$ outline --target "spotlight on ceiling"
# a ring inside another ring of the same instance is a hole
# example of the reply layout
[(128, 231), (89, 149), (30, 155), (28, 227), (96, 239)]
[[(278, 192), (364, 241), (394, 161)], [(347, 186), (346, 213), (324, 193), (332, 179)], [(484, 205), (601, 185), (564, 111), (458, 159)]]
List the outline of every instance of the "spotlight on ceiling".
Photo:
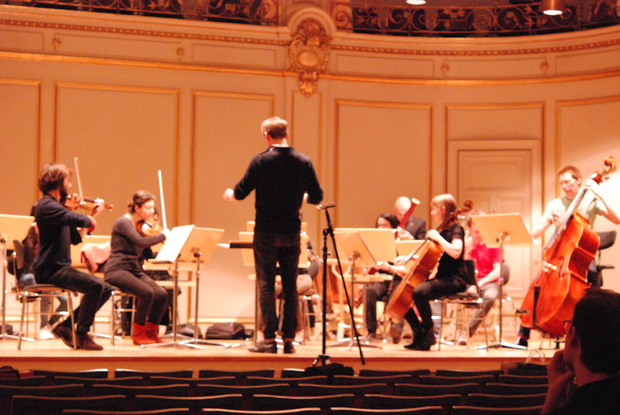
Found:
[(412, 5), (422, 5), (426, 4), (426, 0), (407, 0), (406, 3)]
[(554, 16), (561, 15), (565, 7), (565, 0), (542, 0), (540, 6), (543, 13), (547, 15)]

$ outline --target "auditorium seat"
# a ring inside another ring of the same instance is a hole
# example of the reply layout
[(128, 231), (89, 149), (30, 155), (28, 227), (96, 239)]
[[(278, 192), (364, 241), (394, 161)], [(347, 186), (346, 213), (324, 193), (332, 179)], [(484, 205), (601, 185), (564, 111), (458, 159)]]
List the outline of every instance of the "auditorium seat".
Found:
[(126, 410), (135, 410), (135, 397), (138, 395), (151, 395), (164, 396), (185, 397), (189, 396), (190, 385), (186, 384), (147, 386), (130, 386), (120, 385), (98, 384), (92, 385), (91, 394), (94, 396), (117, 395), (122, 395), (126, 397)]
[(275, 373), (274, 369), (245, 370), (239, 371), (212, 370), (212, 369), (201, 369), (198, 373), (198, 378), (205, 378), (227, 376), (233, 376), (239, 379), (244, 379), (249, 376), (268, 377), (274, 377)]
[(5, 385), (26, 386), (43, 386), (47, 384), (47, 378), (44, 376), (28, 376), (26, 377), (8, 378), (4, 378), (0, 377), (0, 385)]
[(469, 394), (466, 398), (466, 404), (470, 406), (489, 407), (520, 407), (539, 406), (543, 405), (546, 397), (546, 393), (542, 393), (538, 394), (518, 395), (505, 395), (483, 394)]
[(510, 395), (520, 395), (535, 394), (546, 393), (548, 388), (548, 384), (533, 384), (531, 385), (527, 384), (523, 385), (519, 384), (495, 383), (487, 383), (483, 388), (481, 392), (487, 394)]
[(321, 415), (322, 413), (321, 409), (317, 407), (308, 407), (306, 408), (302, 408), (259, 411), (247, 410), (222, 409), (216, 408), (203, 408), (200, 414), (217, 415)]
[(504, 373), (504, 371), (500, 369), (494, 370), (481, 370), (477, 371), (467, 370), (440, 369), (437, 369), (434, 374), (437, 376), (445, 376), (462, 377), (483, 376), (488, 375), (496, 377)]
[(47, 370), (33, 369), (31, 371), (34, 376), (44, 376), (48, 378), (48, 379), (52, 379), (58, 376), (69, 376), (83, 378), (108, 378), (109, 373), (108, 369), (97, 369), (78, 371), (67, 371)]
[(188, 408), (191, 414), (198, 414), (202, 408), (216, 408), (243, 409), (244, 397), (240, 394), (229, 394), (225, 395), (204, 396), (182, 397), (170, 397), (150, 395), (137, 395), (135, 398), (135, 411), (175, 408)]
[(413, 376), (410, 374), (400, 374), (402, 375), (379, 376), (354, 376), (336, 375), (332, 377), (332, 385), (359, 385), (377, 383), (382, 383), (388, 385), (393, 385), (397, 383), (413, 383)]
[(415, 379), (423, 375), (430, 375), (432, 370), (428, 369), (402, 370), (386, 370), (364, 369), (360, 369), (359, 376), (364, 376), (368, 377), (373, 376), (388, 376), (408, 374), (412, 376)]
[(472, 393), (481, 393), (481, 386), (476, 383), (467, 383), (465, 384), (443, 385), (430, 385), (408, 384), (395, 384), (393, 388), (393, 394), (400, 396), (423, 396), (436, 395), (457, 394), (463, 396)]
[(291, 386), (286, 383), (274, 383), (276, 384), (252, 385), (222, 385), (200, 384), (195, 385), (194, 392), (196, 396), (206, 396), (230, 394), (240, 394), (246, 397), (258, 394), (283, 395), (291, 396)]
[(462, 403), (462, 396), (457, 394), (443, 395), (417, 396), (404, 396), (384, 395), (368, 394), (363, 397), (362, 407), (373, 409), (391, 409), (412, 408), (428, 406), (441, 406), (448, 414), (451, 407)]
[(125, 410), (125, 397), (121, 395), (77, 397), (64, 397), (30, 396), (18, 395), (13, 397), (12, 411), (12, 415), (38, 415), (42, 414), (49, 415), (60, 415), (64, 409), (91, 409), (115, 411), (120, 411)]
[(162, 376), (180, 378), (193, 378), (193, 370), (159, 371), (161, 372), (153, 371), (147, 371), (127, 369), (115, 369), (114, 374), (114, 378), (131, 377), (141, 377), (144, 379), (148, 379), (154, 376)]
[(336, 407), (351, 407), (355, 406), (356, 399), (355, 395), (348, 393), (327, 395), (315, 396), (280, 396), (261, 394), (253, 395), (250, 408), (253, 410), (267, 411), (265, 410), (291, 409), (309, 407), (318, 407), (325, 411), (329, 408)]
[(520, 384), (548, 384), (548, 376), (544, 375), (544, 376), (517, 375), (504, 374), (499, 376), (498, 375), (497, 383)]
[(438, 385), (449, 385), (471, 383), (475, 383), (481, 385), (488, 383), (495, 382), (497, 378), (493, 375), (486, 375), (464, 376), (445, 376), (429, 375), (419, 377), (419, 384)]
[(61, 415), (182, 415), (190, 413), (189, 409), (185, 408), (175, 408), (171, 409), (156, 410), (138, 411), (117, 411), (95, 410), (69, 409), (63, 410)]
[(449, 415), (540, 415), (543, 406), (516, 408), (511, 407), (505, 408), (491, 408), (468, 406), (454, 406)]
[(295, 387), (301, 383), (314, 384), (320, 384), (324, 385), (328, 384), (329, 380), (328, 376), (319, 376), (297, 377), (286, 377), (276, 378), (264, 377), (250, 376), (246, 378), (245, 383), (247, 385), (260, 385), (280, 383), (286, 383), (294, 387)]
[(426, 407), (397, 409), (380, 409), (358, 408), (351, 408), (347, 407), (343, 408), (337, 407), (330, 409), (330, 415), (384, 415), (382, 414), (391, 415), (444, 415), (444, 409), (439, 406), (430, 406)]
[(84, 395), (84, 387), (80, 384), (72, 384), (68, 385), (36, 386), (12, 385), (2, 385), (0, 388), (0, 415), (7, 415), (11, 414), (11, 406), (14, 397), (20, 395), (50, 397), (76, 397)]

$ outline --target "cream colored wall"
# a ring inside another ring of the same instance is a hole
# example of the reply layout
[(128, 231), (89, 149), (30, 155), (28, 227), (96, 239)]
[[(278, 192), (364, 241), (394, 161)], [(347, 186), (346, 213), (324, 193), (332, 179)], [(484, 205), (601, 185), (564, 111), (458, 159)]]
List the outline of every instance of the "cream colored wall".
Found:
[[(429, 200), (435, 193), (458, 192), (458, 180), (449, 164), (457, 150), (481, 146), (487, 149), (532, 147), (532, 197), (524, 216), (528, 228), (540, 215), (544, 204), (559, 193), (554, 173), (561, 164), (577, 164), (587, 175), (599, 168), (607, 155), (620, 156), (619, 122), (620, 92), (620, 28), (529, 38), (469, 39), (396, 38), (335, 32), (327, 14), (312, 8), (296, 10), (287, 27), (276, 28), (0, 6), (0, 123), (2, 127), (0, 173), (4, 179), (0, 213), (25, 214), (38, 196), (35, 179), (42, 164), (55, 160), (71, 165), (78, 156), (85, 195), (103, 197), (116, 208), (100, 215), (97, 233), (109, 233), (113, 219), (122, 213), (133, 191), (143, 188), (159, 194), (156, 170), (162, 170), (168, 225), (188, 224), (225, 229), (224, 241), (235, 239), (253, 217), (253, 195), (242, 203), (223, 203), (222, 192), (240, 178), (252, 156), (266, 147), (258, 128), (261, 120), (276, 113), (291, 120), (293, 144), (313, 158), (328, 202), (338, 203), (331, 216), (336, 227), (371, 226), (379, 213), (390, 210), (396, 196), (403, 194), (423, 201), (416, 213), (428, 220)], [(203, 271), (200, 311), (202, 317), (252, 316), (254, 288), (238, 251), (218, 248)], [(296, 72), (289, 71), (288, 50), (291, 36), (306, 17), (320, 22), (331, 37), (327, 70), (318, 74), (317, 90), (307, 98), (300, 91)], [(312, 207), (302, 209), (316, 250), (320, 251), (324, 215)], [(527, 261), (521, 273), (512, 276), (510, 289), (519, 296), (527, 287), (536, 267)], [(620, 206), (619, 173), (604, 185), (616, 204)], [(606, 271), (606, 286), (620, 291), (619, 271)], [(620, 243), (602, 256), (620, 269)], [(616, 228), (603, 219), (595, 224), (596, 229)], [(499, 179), (498, 194), (504, 192)]]

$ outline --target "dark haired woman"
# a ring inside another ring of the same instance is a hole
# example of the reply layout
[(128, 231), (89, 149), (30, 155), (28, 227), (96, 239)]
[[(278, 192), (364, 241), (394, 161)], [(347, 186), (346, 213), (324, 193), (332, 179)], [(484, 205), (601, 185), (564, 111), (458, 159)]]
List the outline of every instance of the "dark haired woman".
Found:
[(160, 286), (147, 275), (142, 267), (144, 259), (144, 250), (165, 240), (167, 231), (153, 236), (146, 236), (142, 230), (144, 223), (153, 217), (155, 206), (155, 198), (151, 193), (141, 190), (133, 194), (132, 201), (128, 207), (128, 213), (116, 219), (112, 228), (111, 241), (111, 254), (105, 266), (105, 280), (122, 291), (136, 296), (137, 301), (132, 336), (134, 344), (141, 345), (162, 342), (158, 336), (159, 324), (168, 308), (168, 295), (165, 289)]

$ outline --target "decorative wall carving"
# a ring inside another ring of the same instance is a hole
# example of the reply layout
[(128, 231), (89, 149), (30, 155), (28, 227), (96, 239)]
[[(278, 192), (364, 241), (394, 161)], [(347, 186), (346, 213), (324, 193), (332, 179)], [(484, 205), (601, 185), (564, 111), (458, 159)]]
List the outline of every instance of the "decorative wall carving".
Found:
[(317, 88), (319, 76), (326, 71), (329, 56), (331, 39), (320, 22), (309, 17), (301, 22), (292, 37), (292, 41), (289, 48), (289, 60), (291, 64), (291, 69), (299, 74), (299, 86), (304, 96), (310, 97)]

